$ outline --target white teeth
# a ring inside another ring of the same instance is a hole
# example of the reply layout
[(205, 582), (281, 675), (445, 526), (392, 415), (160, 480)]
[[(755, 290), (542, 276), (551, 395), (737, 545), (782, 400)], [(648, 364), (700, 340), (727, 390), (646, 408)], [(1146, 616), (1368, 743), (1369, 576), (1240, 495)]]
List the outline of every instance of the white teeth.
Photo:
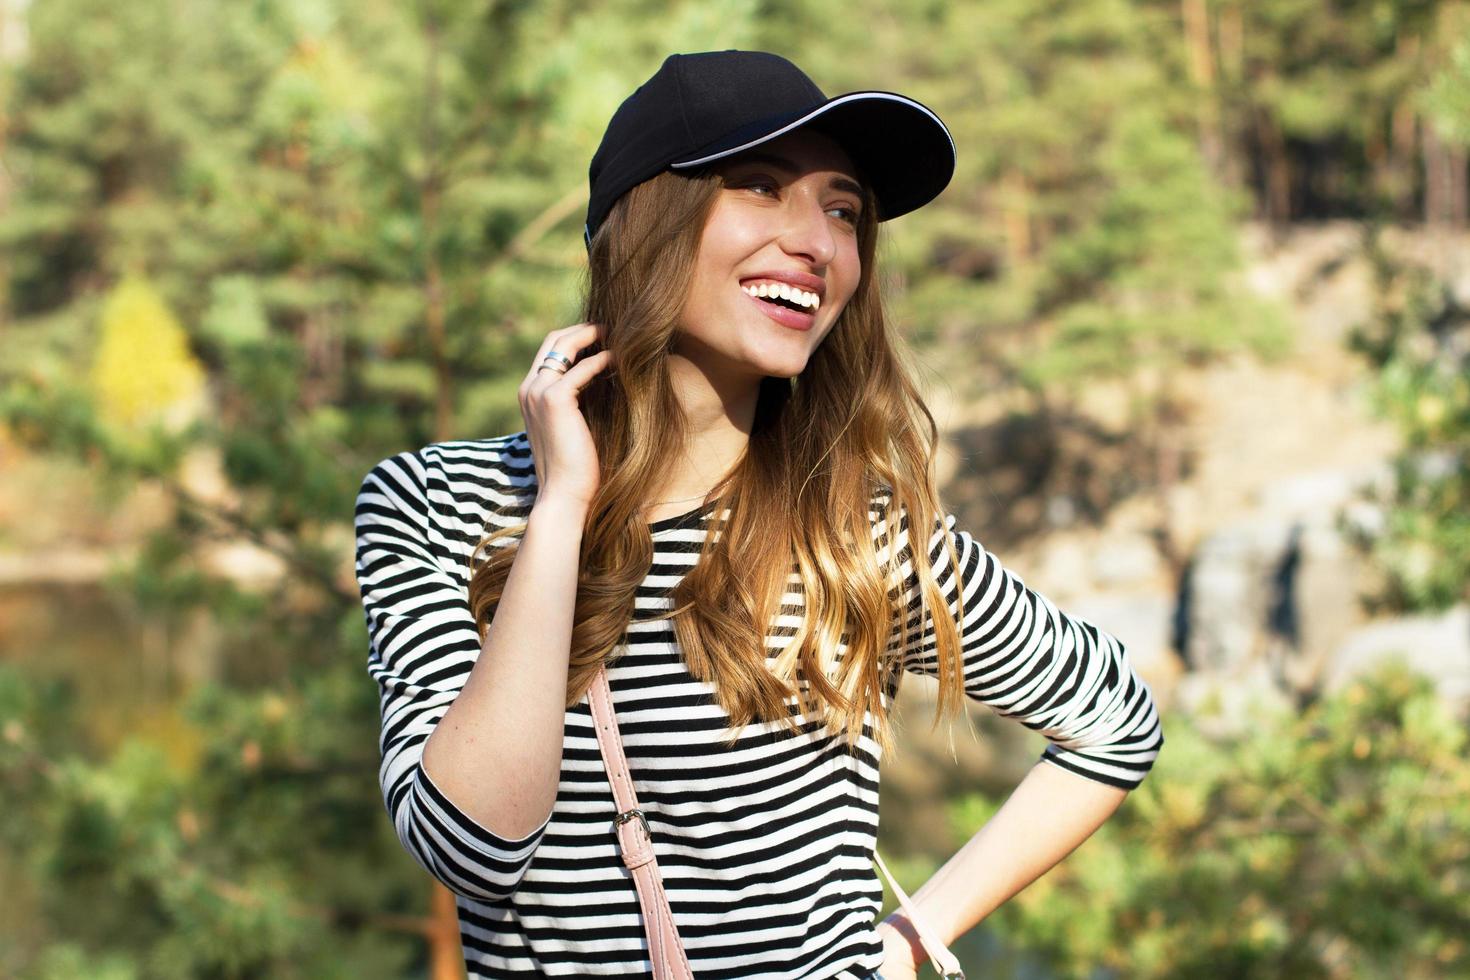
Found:
[(752, 296), (762, 298), (774, 296), (792, 301), (816, 311), (820, 304), (819, 297), (814, 293), (805, 291), (784, 283), (774, 283), (762, 282), (753, 286), (742, 286), (741, 288)]

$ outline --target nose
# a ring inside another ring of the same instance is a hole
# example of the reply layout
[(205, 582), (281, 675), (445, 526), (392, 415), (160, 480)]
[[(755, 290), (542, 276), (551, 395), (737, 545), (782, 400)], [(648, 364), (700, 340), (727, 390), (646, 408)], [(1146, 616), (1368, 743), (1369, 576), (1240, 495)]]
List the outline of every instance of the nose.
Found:
[(787, 220), (780, 243), (784, 251), (790, 254), (802, 256), (814, 267), (821, 268), (829, 265), (836, 253), (837, 243), (827, 215), (820, 200), (814, 195), (795, 193), (790, 196), (787, 210)]

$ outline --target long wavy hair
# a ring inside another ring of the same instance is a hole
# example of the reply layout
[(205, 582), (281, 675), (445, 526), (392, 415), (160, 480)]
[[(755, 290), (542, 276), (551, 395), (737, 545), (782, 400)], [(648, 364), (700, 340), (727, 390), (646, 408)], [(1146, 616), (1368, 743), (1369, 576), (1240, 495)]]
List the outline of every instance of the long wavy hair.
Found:
[[(875, 260), (878, 232), (875, 200), (862, 180), (864, 198), (857, 229), (862, 272), (855, 293), (798, 378), (767, 377), (761, 382), (750, 439), (744, 454), (705, 500), (717, 504), (696, 564), (672, 591), (674, 629), (690, 674), (709, 685), (730, 719), (729, 746), (752, 720), (782, 722), (799, 734), (802, 713), (855, 746), (870, 712), (873, 737), (885, 755), (895, 747), (882, 692), (902, 679), (903, 654), (932, 614), (939, 692), (935, 722), (964, 703), (959, 633), (930, 566), (928, 546), (943, 517), (934, 464), (939, 430), (914, 381), (909, 352), (884, 315)], [(601, 482), (583, 528), (567, 688), (567, 707), (580, 703), (600, 666), (615, 662), (654, 554), (651, 535), (642, 515), (668, 473), (667, 461), (686, 452), (688, 428), (669, 374), (668, 357), (687, 290), (647, 288), (650, 283), (690, 283), (701, 238), (724, 180), (717, 171), (662, 172), (621, 196), (591, 241), (582, 319), (604, 326), (603, 344), (614, 359), (578, 396), (600, 460)], [(490, 626), (527, 523), (487, 535), (472, 553), (469, 598), (483, 640)], [(906, 587), (899, 568), (907, 559), (917, 575), (918, 595)], [(910, 531), (910, 544), (895, 550), (900, 513)], [(943, 545), (956, 578), (958, 559), (946, 533)], [(800, 615), (800, 626), (777, 626), (777, 617)], [(798, 595), (798, 606), (782, 605), (788, 590)], [(870, 508), (880, 515), (882, 534), (871, 520)]]

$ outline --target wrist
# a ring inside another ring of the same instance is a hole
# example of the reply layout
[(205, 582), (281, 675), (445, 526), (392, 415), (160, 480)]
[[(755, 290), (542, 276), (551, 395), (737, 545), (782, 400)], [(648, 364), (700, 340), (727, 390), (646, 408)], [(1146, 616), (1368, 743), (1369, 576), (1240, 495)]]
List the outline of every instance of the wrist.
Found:
[(570, 524), (580, 530), (586, 519), (589, 508), (588, 504), (570, 498), (538, 496), (533, 504), (528, 521), (538, 515), (543, 515), (542, 521), (547, 520), (549, 515), (554, 515), (554, 520), (565, 525)]
[(890, 952), (907, 956), (909, 964), (917, 971), (929, 958), (917, 931), (908, 916), (900, 909), (893, 912), (882, 921), (881, 926), (887, 927), (885, 938), (885, 956)]

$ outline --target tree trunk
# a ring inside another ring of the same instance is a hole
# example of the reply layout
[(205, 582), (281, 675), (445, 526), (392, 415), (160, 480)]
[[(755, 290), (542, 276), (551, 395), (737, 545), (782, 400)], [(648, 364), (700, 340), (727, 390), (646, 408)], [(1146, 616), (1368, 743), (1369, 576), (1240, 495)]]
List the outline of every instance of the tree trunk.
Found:
[(1219, 127), (1215, 61), (1210, 39), (1208, 0), (1181, 0), (1181, 14), (1190, 80), (1200, 91), (1200, 111), (1198, 120), (1200, 149), (1210, 174), (1218, 181), (1224, 180), (1223, 143)]
[[(1410, 92), (1400, 96), (1392, 111), (1390, 127), (1387, 167), (1389, 178), (1388, 188), (1396, 217), (1401, 220), (1408, 220), (1412, 212), (1415, 180), (1414, 173), (1418, 155), (1417, 120)], [(1411, 35), (1400, 35), (1397, 40), (1395, 60), (1402, 64), (1408, 64), (1417, 58), (1420, 45), (1419, 37)]]
[[(1228, 2), (1219, 8), (1218, 24), (1219, 76), (1222, 83), (1221, 90), (1226, 93), (1236, 93), (1245, 75), (1244, 46), (1244, 29), (1240, 3)], [(1238, 135), (1238, 120), (1236, 104), (1233, 100), (1222, 108), (1222, 182), (1233, 190), (1247, 185), (1247, 164)]]
[(1431, 120), (1425, 119), (1421, 131), (1424, 175), (1423, 220), (1427, 228), (1433, 229), (1447, 223), (1449, 189), (1442, 143)]
[(455, 897), (441, 882), (432, 881), (430, 949), (430, 980), (462, 980), (465, 976), (465, 961), (461, 945)]
[(1447, 220), (1449, 225), (1456, 229), (1464, 229), (1470, 222), (1470, 200), (1467, 200), (1467, 154), (1465, 148), (1457, 145), (1447, 144), (1444, 148)]
[(1155, 544), (1166, 566), (1170, 569), (1172, 583), (1177, 590), (1188, 562), (1187, 545), (1181, 541), (1175, 491), (1182, 478), (1184, 455), (1184, 407), (1175, 400), (1166, 383), (1155, 410), (1154, 472), (1157, 507), (1159, 517), (1155, 532)]
[(1291, 218), (1290, 165), (1280, 127), (1268, 107), (1258, 107), (1256, 111), (1256, 128), (1263, 155), (1265, 190), (1266, 217), (1274, 233), (1279, 234)]
[(439, 97), (439, 68), (440, 38), (438, 25), (430, 19), (426, 24), (428, 57), (424, 117), (425, 173), (421, 188), (421, 209), (425, 270), (425, 322), (435, 383), (434, 439), (441, 442), (452, 437), (453, 421), (452, 380), (447, 350), (445, 303), (441, 268), (437, 245), (437, 229), (443, 174), (436, 123)]
[[(427, 37), (427, 55), (423, 137), (426, 169), (421, 189), (421, 207), (425, 269), (425, 322), (430, 345), (435, 384), (434, 439), (441, 442), (452, 437), (453, 413), (450, 366), (447, 353), (445, 305), (441, 266), (438, 252), (437, 227), (444, 168), (440, 155), (439, 136), (436, 126), (439, 98), (440, 27), (430, 14), (423, 22)], [(430, 911), (430, 980), (461, 980), (465, 975), (455, 896), (441, 883), (433, 881)]]
[[(26, 34), (21, 10), (12, 11), (10, 2), (0, 0), (0, 63), (8, 72), (12, 63), (18, 64), (24, 59)], [(10, 313), (8, 286), (11, 281), (9, 272), (10, 264), (0, 251), (0, 335), (4, 332)], [(9, 167), (0, 166), (0, 214), (6, 214), (12, 190)], [(8, 141), (9, 113), (4, 105), (0, 103), (0, 160), (6, 159), (6, 149)]]
[(1019, 170), (1012, 170), (1002, 179), (1002, 195), (1003, 223), (1010, 252), (1019, 262), (1031, 258), (1033, 246), (1030, 222), (1030, 194), (1025, 176)]
[(1244, 76), (1244, 31), (1242, 15), (1239, 2), (1224, 4), (1220, 9), (1218, 26), (1221, 76), (1237, 82)]

